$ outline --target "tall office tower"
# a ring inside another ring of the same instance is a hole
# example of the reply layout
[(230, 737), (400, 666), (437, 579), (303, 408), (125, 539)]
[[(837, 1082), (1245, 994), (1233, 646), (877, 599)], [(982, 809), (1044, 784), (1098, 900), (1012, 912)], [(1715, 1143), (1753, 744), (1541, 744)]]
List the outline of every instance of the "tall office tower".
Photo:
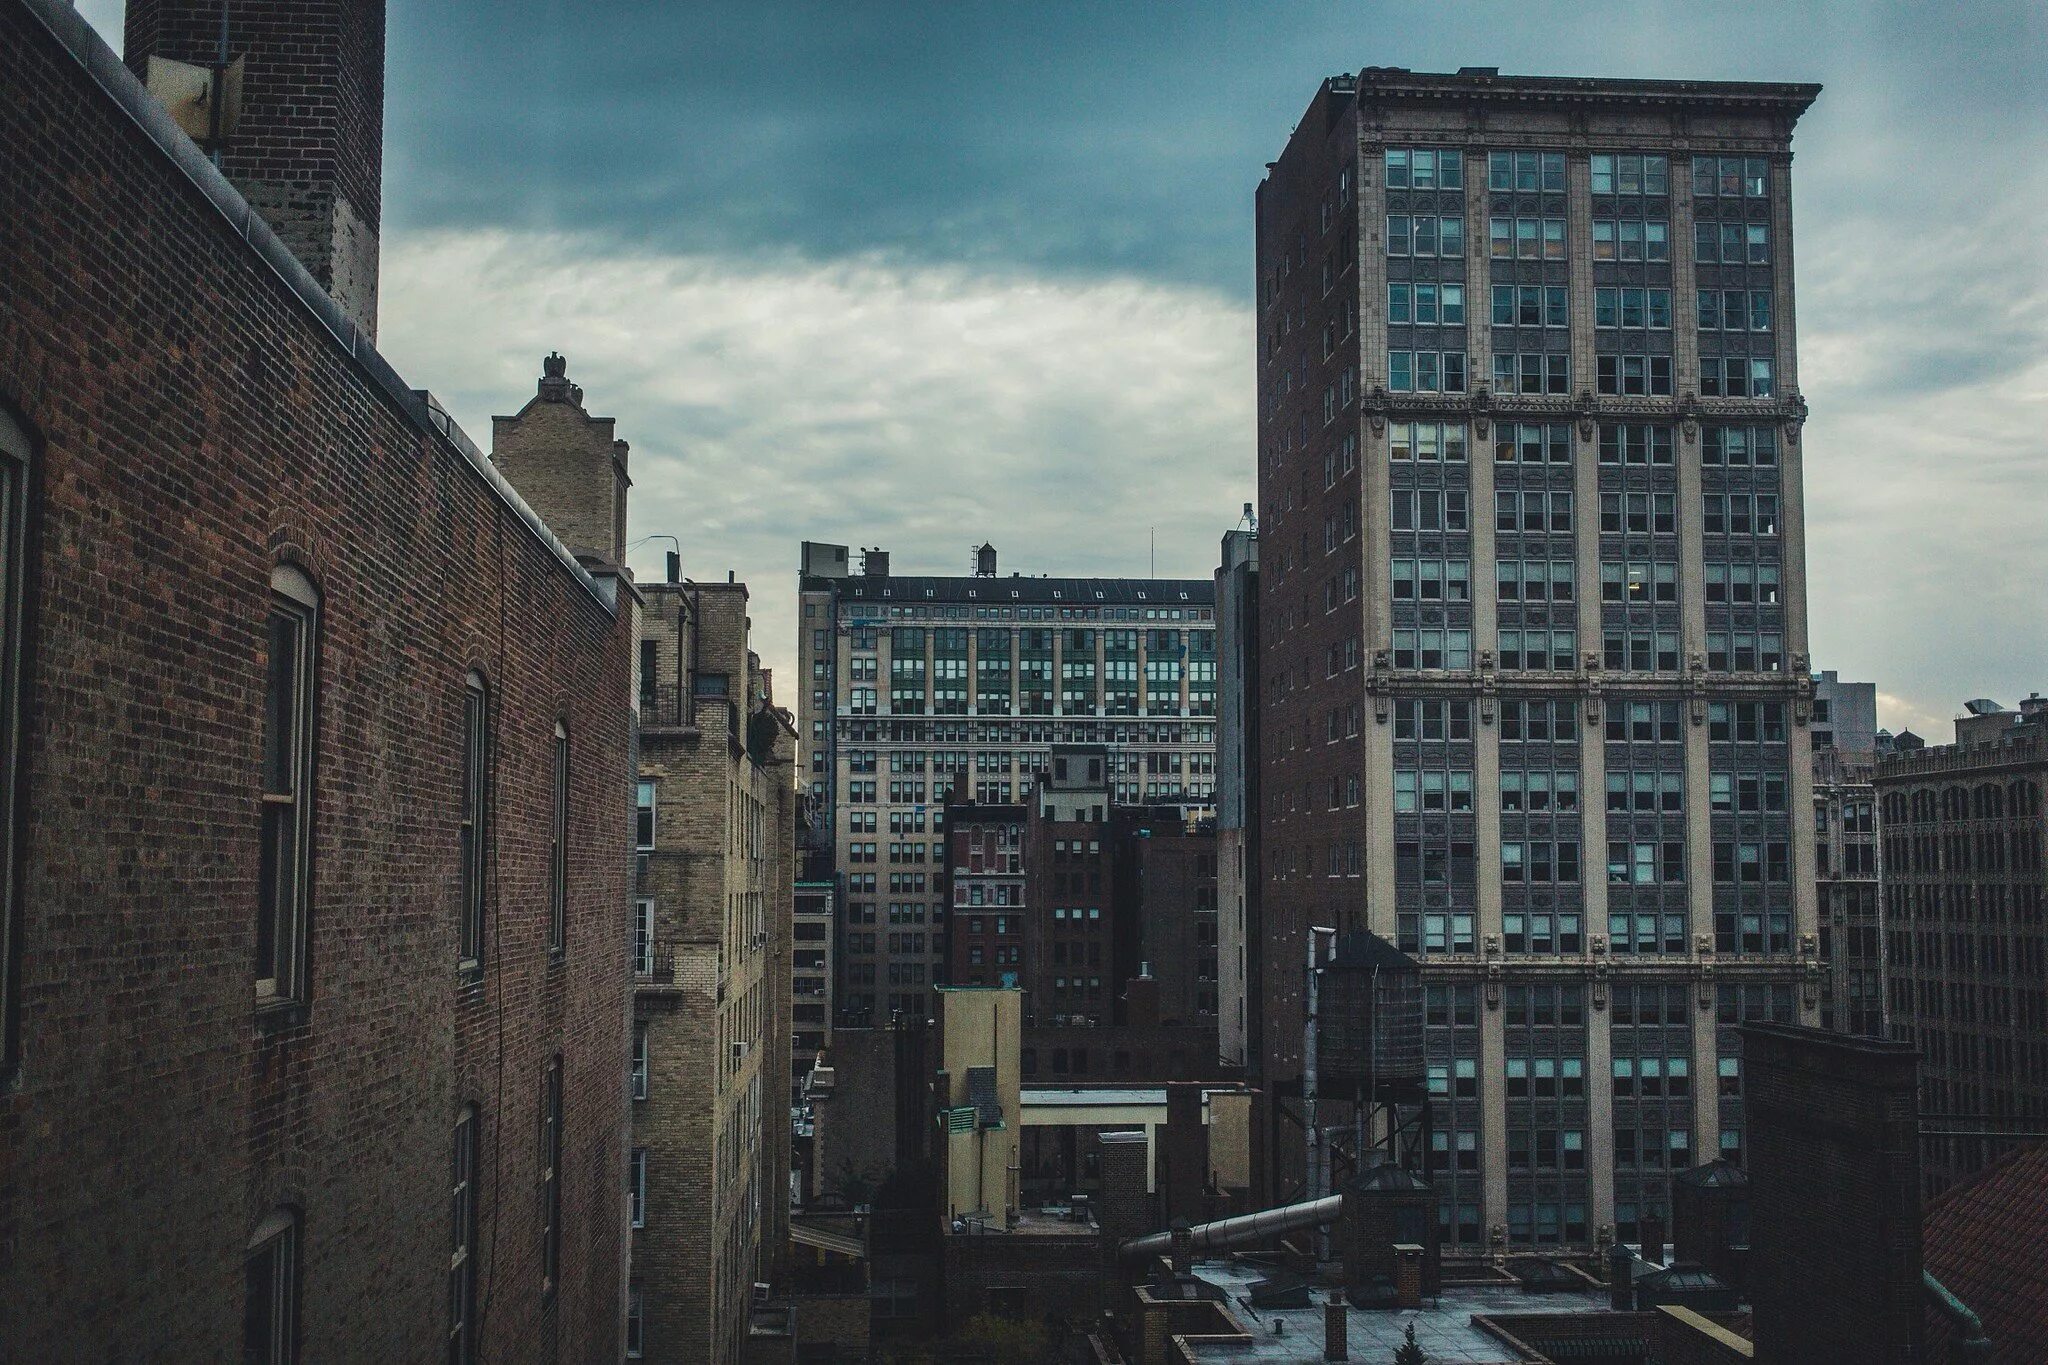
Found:
[(1375, 68), (1326, 80), (1257, 194), (1264, 1044), (1261, 1068), (1278, 1196), (1297, 1189), (1304, 1145), (1287, 1096), (1299, 1090), (1307, 928), (1369, 928), (1423, 963), (1427, 1067), (1436, 1097), (1433, 1176), (1452, 1245), (1587, 1244), (1665, 1210), (1668, 1172), (1742, 1149), (1739, 1022), (1812, 1022), (1817, 1008), (1807, 645), (1790, 202), (1791, 130), (1818, 90), (1809, 85), (1502, 77), (1488, 67), (1448, 75)]
[(1842, 682), (1833, 670), (1815, 673), (1812, 713), (1813, 816), (1816, 848), (1818, 949), (1825, 975), (1821, 985), (1820, 1026), (1872, 1038), (1886, 1036), (1883, 1003), (1883, 950), (1879, 908), (1878, 836), (1872, 771), (1879, 751), (1875, 684)]
[(1875, 776), (1880, 822), (1888, 1013), (1893, 1037), (1916, 1045), (1921, 1053), (1922, 1167), (1928, 1194), (1975, 1172), (2013, 1144), (2001, 1134), (2037, 1132), (2048, 1125), (2048, 893), (2048, 815), (2048, 702), (2036, 695), (2013, 712), (1976, 700), (1956, 723), (1955, 744), (1898, 751), (1879, 762)]
[(894, 1017), (930, 1018), (947, 953), (942, 881), (945, 795), (957, 782), (983, 804), (1023, 801), (1056, 742), (1106, 745), (1113, 802), (1180, 806), (1184, 813), (1209, 812), (1215, 801), (1216, 659), (1211, 581), (996, 576), (996, 550), (980, 546), (968, 577), (891, 576), (886, 552), (869, 549), (852, 574), (846, 547), (806, 542), (802, 550), (799, 659), (802, 676), (799, 771), (806, 775), (840, 890), (838, 1017), (849, 1026), (885, 1025)]
[(1218, 947), (1218, 1022), (1220, 1059), (1234, 1066), (1252, 1066), (1262, 1047), (1261, 1021), (1256, 1008), (1261, 944), (1259, 925), (1259, 801), (1258, 534), (1254, 527), (1226, 532), (1216, 582), (1217, 640), (1219, 663), (1219, 728), (1217, 758)]

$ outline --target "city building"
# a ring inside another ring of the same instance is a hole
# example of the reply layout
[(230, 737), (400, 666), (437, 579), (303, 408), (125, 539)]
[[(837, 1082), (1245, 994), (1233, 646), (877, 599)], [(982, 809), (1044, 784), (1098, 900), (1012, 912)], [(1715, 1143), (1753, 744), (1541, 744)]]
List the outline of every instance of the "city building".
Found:
[(6, 515), (0, 562), (0, 857), (8, 918), (0, 974), (0, 1227), (10, 1359), (614, 1359), (622, 1348), (630, 802), (633, 588), (612, 566), (580, 564), (430, 395), (398, 376), (374, 348), (384, 6), (371, 0), (232, 7), (228, 36), (242, 95), (217, 169), (140, 77), (194, 65), (207, 92), (223, 7), (138, 0), (127, 7), (127, 68), (66, 0), (0, 0), (0, 242), (0, 504)]
[(820, 811), (818, 836), (829, 851), (841, 909), (837, 1021), (855, 1027), (886, 1025), (895, 1016), (931, 1017), (947, 954), (948, 924), (939, 886), (946, 793), (970, 791), (981, 804), (1020, 803), (1057, 742), (1103, 745), (1112, 800), (1209, 812), (1215, 800), (1216, 659), (1212, 583), (1200, 580), (998, 577), (993, 547), (979, 547), (972, 576), (892, 576), (886, 551), (866, 550), (855, 573), (845, 546), (804, 543), (801, 566), (799, 768)]
[(1215, 587), (1219, 686), (1216, 808), (1219, 906), (1218, 937), (1219, 1050), (1222, 1061), (1239, 1068), (1251, 1067), (1263, 1048), (1263, 1022), (1256, 1007), (1262, 967), (1262, 932), (1258, 909), (1262, 882), (1259, 857), (1259, 722), (1258, 535), (1254, 525), (1226, 532)]
[(1790, 181), (1792, 128), (1819, 91), (1811, 85), (1527, 77), (1371, 68), (1325, 80), (1257, 193), (1261, 869), (1258, 1087), (1270, 1097), (1271, 1197), (1302, 1188), (1301, 1042), (1309, 927), (1371, 930), (1423, 962), (1429, 1075), (1436, 1094), (1431, 1170), (1446, 1236), (1462, 1247), (1631, 1242), (1666, 1203), (1669, 1172), (1743, 1151), (1739, 1021), (1812, 1022), (1818, 1003), (1808, 658)]
[(1819, 1026), (1871, 1037), (1887, 1037), (1883, 1005), (1883, 938), (1880, 921), (1876, 795), (1870, 779), (1878, 754), (1875, 684), (1842, 682), (1833, 670), (1815, 673), (1812, 717), (1813, 809), (1815, 844), (1818, 953), (1825, 972), (1821, 987)]
[(750, 648), (745, 584), (672, 582), (646, 585), (639, 633), (641, 710), (633, 941), (632, 1271), (627, 1340), (648, 1359), (737, 1361), (745, 1349), (756, 1283), (776, 1284), (787, 1244), (790, 1203), (795, 839), (794, 732), (787, 713), (774, 707), (769, 677)]
[(1920, 1102), (1926, 1138), (1921, 1165), (1930, 1194), (1976, 1172), (2020, 1139), (2048, 1131), (2048, 859), (2048, 818), (2042, 796), (2048, 785), (2048, 701), (2035, 695), (2014, 712), (1977, 700), (1955, 724), (1955, 743), (1900, 751), (1880, 760), (1874, 776), (1881, 839), (1887, 1006), (1892, 1035), (1921, 1051)]
[(947, 980), (954, 985), (1012, 988), (1023, 993), (1024, 1076), (1153, 1081), (1215, 1077), (1221, 1069), (1215, 1054), (1216, 978), (1216, 838), (1209, 820), (1188, 818), (1182, 807), (1115, 806), (1104, 746), (1055, 744), (1049, 766), (1023, 802), (983, 805), (963, 797), (946, 803), (940, 886), (949, 909)]
[(803, 1081), (830, 1045), (835, 975), (835, 884), (828, 879), (806, 879), (795, 883), (791, 997), (791, 1081), (799, 1095)]

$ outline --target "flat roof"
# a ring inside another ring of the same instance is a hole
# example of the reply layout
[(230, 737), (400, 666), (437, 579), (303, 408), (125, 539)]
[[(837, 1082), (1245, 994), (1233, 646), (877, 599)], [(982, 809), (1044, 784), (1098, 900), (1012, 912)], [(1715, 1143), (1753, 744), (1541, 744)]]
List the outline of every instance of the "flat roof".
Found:
[[(1347, 1347), (1353, 1360), (1389, 1360), (1402, 1344), (1407, 1326), (1414, 1324), (1417, 1342), (1434, 1365), (1509, 1365), (1523, 1358), (1509, 1346), (1471, 1322), (1474, 1316), (1510, 1316), (1530, 1314), (1598, 1314), (1610, 1311), (1596, 1294), (1525, 1293), (1517, 1284), (1491, 1286), (1445, 1286), (1436, 1304), (1417, 1310), (1347, 1310)], [(1254, 1309), (1246, 1302), (1252, 1284), (1267, 1275), (1263, 1268), (1219, 1262), (1198, 1262), (1193, 1269), (1197, 1278), (1224, 1291), (1229, 1309), (1249, 1331), (1249, 1345), (1196, 1349), (1196, 1359), (1299, 1361), (1323, 1359), (1326, 1290), (1319, 1289), (1310, 1308)], [(1276, 1320), (1285, 1324), (1280, 1335), (1273, 1332)]]
[(999, 605), (1017, 604), (1078, 606), (1113, 605), (1163, 607), (1213, 606), (1215, 585), (1211, 579), (1174, 580), (1115, 578), (883, 576), (813, 577), (802, 578), (803, 591), (829, 591), (842, 600), (898, 604), (933, 603)]

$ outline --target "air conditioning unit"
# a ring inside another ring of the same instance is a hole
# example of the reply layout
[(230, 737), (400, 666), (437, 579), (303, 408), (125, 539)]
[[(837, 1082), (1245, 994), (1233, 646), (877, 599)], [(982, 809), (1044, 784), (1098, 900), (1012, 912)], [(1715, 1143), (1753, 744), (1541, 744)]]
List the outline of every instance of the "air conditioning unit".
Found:
[(753, 1291), (753, 1301), (757, 1304), (765, 1304), (770, 1300), (771, 1286), (766, 1282), (754, 1282), (752, 1287)]

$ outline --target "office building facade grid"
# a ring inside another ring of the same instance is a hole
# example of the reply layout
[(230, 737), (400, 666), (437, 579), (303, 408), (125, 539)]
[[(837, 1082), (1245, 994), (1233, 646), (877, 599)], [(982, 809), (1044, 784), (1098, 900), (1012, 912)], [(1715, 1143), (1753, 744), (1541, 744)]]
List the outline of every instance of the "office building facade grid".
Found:
[(928, 1015), (948, 958), (943, 893), (945, 797), (956, 783), (983, 805), (1024, 801), (1049, 762), (1053, 743), (1105, 744), (1109, 751), (1111, 799), (1207, 813), (1214, 807), (1217, 670), (1212, 582), (1174, 580), (890, 576), (884, 554), (870, 551), (860, 573), (848, 574), (845, 547), (806, 544), (800, 590), (800, 780), (807, 781), (839, 889), (837, 1020), (857, 1027)]
[[(1457, 1245), (1593, 1243), (1665, 1210), (1668, 1173), (1741, 1148), (1740, 1069), (1732, 1029), (1744, 1019), (1812, 1020), (1818, 1000), (1810, 786), (1799, 400), (1792, 289), (1790, 134), (1817, 87), (1425, 75), (1375, 68), (1326, 81), (1257, 197), (1263, 930), (1261, 1082), (1271, 1094), (1299, 1077), (1306, 926), (1371, 929), (1424, 963), (1428, 1079), (1438, 1107), (1433, 1166), (1445, 1235)], [(1299, 1189), (1299, 1140), (1274, 1122), (1272, 1195)]]

